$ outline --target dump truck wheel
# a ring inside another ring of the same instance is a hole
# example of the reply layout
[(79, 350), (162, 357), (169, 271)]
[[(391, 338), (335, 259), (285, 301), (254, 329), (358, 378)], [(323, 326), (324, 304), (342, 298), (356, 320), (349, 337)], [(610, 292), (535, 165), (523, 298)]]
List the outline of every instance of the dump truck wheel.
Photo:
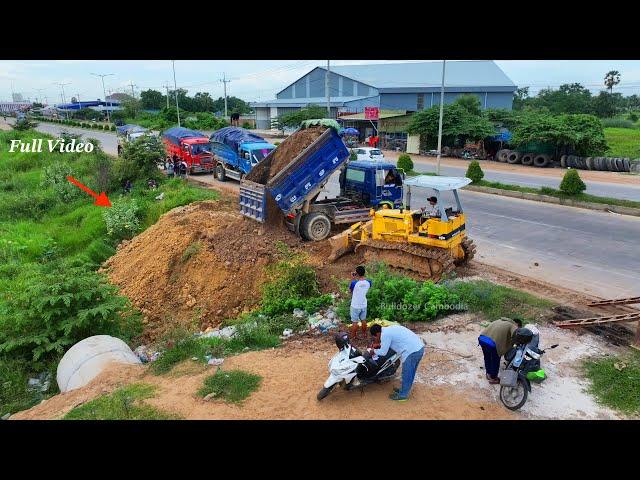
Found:
[(305, 238), (312, 241), (320, 241), (325, 239), (330, 235), (331, 229), (331, 221), (324, 213), (312, 213), (305, 216), (302, 220), (300, 229), (303, 236)]
[(221, 164), (218, 164), (215, 169), (216, 177), (219, 181), (224, 182), (226, 179), (224, 168)]

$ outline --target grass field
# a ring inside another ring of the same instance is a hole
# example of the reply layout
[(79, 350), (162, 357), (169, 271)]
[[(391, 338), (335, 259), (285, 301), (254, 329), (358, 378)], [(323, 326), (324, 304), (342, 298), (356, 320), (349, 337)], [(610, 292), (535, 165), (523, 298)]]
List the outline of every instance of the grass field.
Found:
[(616, 128), (604, 128), (605, 138), (611, 150), (607, 154), (608, 156), (617, 157), (627, 157), (633, 159), (640, 159), (640, 129)]

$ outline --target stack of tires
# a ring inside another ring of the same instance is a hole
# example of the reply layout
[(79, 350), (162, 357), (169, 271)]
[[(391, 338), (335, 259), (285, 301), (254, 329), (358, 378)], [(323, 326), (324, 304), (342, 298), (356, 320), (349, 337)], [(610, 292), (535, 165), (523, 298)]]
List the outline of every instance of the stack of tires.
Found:
[(611, 157), (580, 157), (573, 155), (563, 155), (560, 159), (560, 163), (563, 168), (572, 168), (588, 170), (594, 170), (620, 172), (630, 172), (630, 167), (631, 163), (629, 158)]
[(541, 153), (524, 153), (513, 150), (503, 149), (496, 154), (495, 160), (500, 162), (514, 164), (520, 163), (524, 165), (530, 166), (541, 167), (540, 168), (552, 165), (553, 161), (550, 155)]

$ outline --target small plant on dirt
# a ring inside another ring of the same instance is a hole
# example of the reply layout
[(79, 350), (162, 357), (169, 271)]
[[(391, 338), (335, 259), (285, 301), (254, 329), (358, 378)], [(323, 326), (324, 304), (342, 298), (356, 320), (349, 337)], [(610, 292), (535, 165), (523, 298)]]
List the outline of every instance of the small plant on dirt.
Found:
[(286, 245), (280, 242), (278, 247), (281, 260), (267, 269), (268, 281), (264, 284), (260, 311), (268, 316), (292, 312), (296, 307), (311, 312), (316, 311), (320, 308), (329, 304), (332, 300), (332, 296), (321, 294), (315, 269), (306, 263), (306, 257), (291, 253)]
[(116, 240), (120, 240), (132, 238), (138, 231), (140, 227), (140, 223), (137, 215), (139, 210), (136, 202), (133, 200), (131, 201), (123, 201), (115, 202), (110, 208), (106, 208), (103, 214), (107, 229), (107, 234)]
[(205, 379), (203, 387), (198, 392), (199, 396), (204, 397), (211, 395), (218, 400), (218, 398), (230, 403), (240, 403), (250, 396), (250, 394), (258, 389), (261, 383), (262, 378), (258, 375), (253, 374), (239, 370), (224, 371), (219, 369), (215, 374)]
[(480, 182), (484, 178), (484, 173), (481, 168), (479, 163), (477, 160), (473, 160), (469, 165), (465, 176), (470, 179), (476, 184)]
[(198, 254), (197, 253), (201, 250), (201, 242), (197, 241), (191, 243), (183, 252), (181, 259), (182, 262), (185, 263), (193, 256)]
[(611, 356), (586, 361), (583, 366), (585, 373), (591, 384), (589, 390), (597, 399), (601, 403), (624, 413), (636, 415), (640, 414), (640, 371), (640, 354), (633, 352), (625, 357)]
[(560, 185), (560, 190), (566, 194), (571, 195), (576, 195), (581, 193), (586, 190), (586, 186), (580, 177), (578, 171), (575, 169), (569, 169), (565, 174), (562, 181)]
[(411, 158), (408, 154), (404, 153), (399, 156), (397, 163), (397, 167), (401, 169), (405, 172), (409, 172), (413, 171), (414, 167), (414, 164)]
[(67, 420), (165, 420), (178, 419), (179, 417), (162, 411), (144, 403), (143, 400), (154, 397), (157, 387), (147, 384), (131, 384), (121, 388), (108, 395), (102, 396), (72, 410), (63, 417)]

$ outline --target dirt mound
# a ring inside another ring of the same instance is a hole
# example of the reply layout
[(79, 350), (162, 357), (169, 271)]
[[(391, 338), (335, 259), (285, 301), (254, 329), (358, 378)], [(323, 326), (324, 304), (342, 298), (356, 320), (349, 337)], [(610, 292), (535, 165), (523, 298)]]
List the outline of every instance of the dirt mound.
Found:
[(314, 127), (301, 130), (291, 135), (279, 145), (273, 153), (251, 170), (251, 172), (244, 178), (264, 185), (308, 147), (326, 130), (326, 127)]
[(205, 329), (253, 308), (259, 301), (264, 280), (264, 267), (275, 260), (278, 240), (298, 251), (303, 241), (283, 228), (264, 226), (240, 215), (234, 202), (203, 201), (177, 208), (162, 216), (157, 223), (121, 247), (115, 255), (105, 262), (102, 269), (143, 314), (146, 339), (152, 340), (176, 325)]

